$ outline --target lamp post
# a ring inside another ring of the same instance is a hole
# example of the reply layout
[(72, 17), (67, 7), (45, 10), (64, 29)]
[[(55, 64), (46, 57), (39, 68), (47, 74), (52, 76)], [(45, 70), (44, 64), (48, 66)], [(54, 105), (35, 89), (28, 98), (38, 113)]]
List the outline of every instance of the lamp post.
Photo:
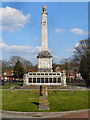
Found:
[(10, 88), (10, 77), (9, 79), (9, 90)]
[(66, 63), (66, 83), (67, 81), (67, 61)]

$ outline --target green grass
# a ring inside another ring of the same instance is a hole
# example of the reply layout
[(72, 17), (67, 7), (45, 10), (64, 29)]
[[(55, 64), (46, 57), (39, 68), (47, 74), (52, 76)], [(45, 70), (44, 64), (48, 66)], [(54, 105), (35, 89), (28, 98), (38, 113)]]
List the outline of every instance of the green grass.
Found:
[(23, 84), (20, 82), (9, 82), (11, 83), (7, 82), (4, 82), (4, 86), (1, 86), (2, 89), (8, 89), (12, 87), (19, 86), (18, 84)]
[(86, 82), (84, 81), (80, 82), (67, 83), (67, 85), (78, 86), (86, 86)]
[[(54, 91), (49, 91), (48, 99), (50, 104), (50, 110), (46, 111), (48, 112), (65, 111), (75, 110), (88, 109), (88, 91), (86, 90), (81, 90), (83, 91), (78, 90), (74, 91), (67, 91), (63, 90), (65, 91), (60, 91), (52, 92)], [(22, 90), (24, 91), (20, 90), (17, 91), (15, 90), (11, 92), (9, 91), (11, 90), (4, 91), (6, 90), (2, 90), (2, 109), (4, 110), (13, 111), (17, 111), (36, 112), (41, 110), (37, 110), (38, 103), (39, 97), (39, 92), (34, 90), (34, 92), (30, 91)], [(45, 111), (44, 109), (43, 111)]]

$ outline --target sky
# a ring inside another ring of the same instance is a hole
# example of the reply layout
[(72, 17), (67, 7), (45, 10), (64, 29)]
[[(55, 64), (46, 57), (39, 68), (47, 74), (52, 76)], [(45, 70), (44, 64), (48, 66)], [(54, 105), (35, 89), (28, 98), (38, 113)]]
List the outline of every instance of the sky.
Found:
[[(19, 56), (24, 58), (30, 61), (34, 64), (37, 64), (37, 56), (38, 54), (41, 50), (41, 21), (42, 17), (41, 15), (44, 2), (3, 2), (1, 7), (0, 10), (0, 20), (2, 21), (2, 25), (0, 22), (0, 30), (2, 30), (2, 36), (0, 33), (0, 49), (2, 45), (2, 59), (8, 60), (12, 56)], [(77, 47), (80, 40), (83, 40), (88, 38), (88, 2), (45, 2), (46, 6), (47, 6), (48, 18), (48, 48), (50, 52), (53, 56), (54, 62), (58, 63), (62, 59), (67, 58), (72, 56), (74, 51), (74, 48)]]

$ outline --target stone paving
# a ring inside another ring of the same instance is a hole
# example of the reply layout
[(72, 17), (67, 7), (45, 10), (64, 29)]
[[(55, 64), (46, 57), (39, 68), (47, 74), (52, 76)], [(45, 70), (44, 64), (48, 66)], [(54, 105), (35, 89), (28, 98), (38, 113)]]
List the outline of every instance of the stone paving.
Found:
[(89, 111), (83, 111), (85, 112), (81, 112), (71, 113), (67, 115), (61, 116), (56, 117), (58, 118), (88, 118), (89, 117), (88, 112)]
[(88, 118), (88, 110), (87, 109), (85, 110), (72, 111), (60, 112), (21, 112), (7, 111), (0, 111), (0, 117), (7, 118), (46, 118), (44, 119), (49, 118)]

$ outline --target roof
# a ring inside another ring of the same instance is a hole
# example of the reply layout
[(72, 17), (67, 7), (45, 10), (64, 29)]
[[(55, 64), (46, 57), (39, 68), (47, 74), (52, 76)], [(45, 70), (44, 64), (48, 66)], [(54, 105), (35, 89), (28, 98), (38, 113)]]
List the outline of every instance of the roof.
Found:
[(58, 66), (57, 65), (56, 69), (60, 70), (60, 67)]
[(38, 58), (52, 58), (52, 55), (47, 51), (41, 51), (37, 57)]

